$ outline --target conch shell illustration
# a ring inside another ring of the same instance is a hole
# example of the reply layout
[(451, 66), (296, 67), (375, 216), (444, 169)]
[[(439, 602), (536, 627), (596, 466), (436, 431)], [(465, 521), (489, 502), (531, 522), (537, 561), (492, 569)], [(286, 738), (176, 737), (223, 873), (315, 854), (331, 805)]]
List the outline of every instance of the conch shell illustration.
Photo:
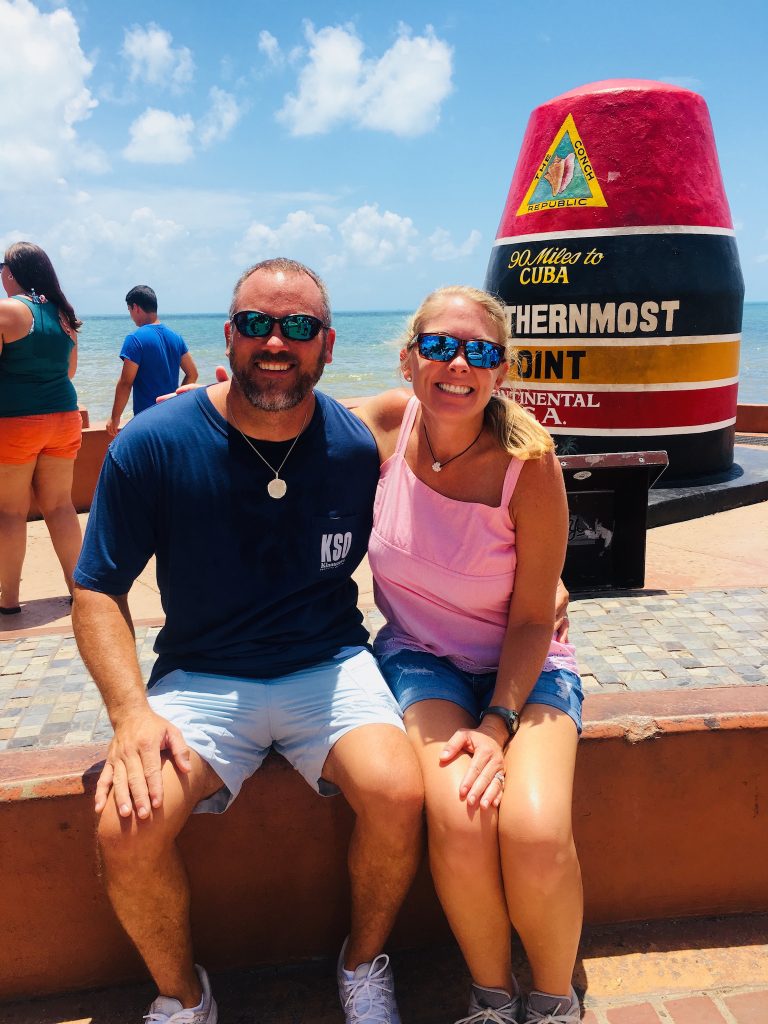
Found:
[(544, 176), (550, 183), (553, 197), (564, 191), (574, 176), (574, 170), (575, 158), (574, 153), (569, 153), (564, 159), (556, 155), (550, 163)]

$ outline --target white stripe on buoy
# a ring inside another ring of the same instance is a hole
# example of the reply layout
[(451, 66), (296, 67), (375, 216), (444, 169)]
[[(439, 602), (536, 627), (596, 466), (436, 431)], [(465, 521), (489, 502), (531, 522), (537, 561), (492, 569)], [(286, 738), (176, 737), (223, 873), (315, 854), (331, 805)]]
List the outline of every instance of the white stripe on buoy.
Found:
[(547, 425), (546, 429), (552, 434), (557, 434), (591, 436), (624, 436), (629, 437), (637, 435), (644, 436), (678, 435), (700, 433), (722, 429), (734, 425), (737, 417), (732, 418), (714, 423), (684, 426), (649, 428), (620, 428), (616, 429), (602, 428), (558, 428)]
[(493, 244), (494, 247), (534, 241), (541, 241), (571, 237), (578, 238), (631, 235), (679, 234), (719, 235), (735, 237), (735, 230), (721, 227), (677, 225), (658, 225), (654, 226), (610, 227), (595, 229), (567, 230), (511, 236), (496, 239)]

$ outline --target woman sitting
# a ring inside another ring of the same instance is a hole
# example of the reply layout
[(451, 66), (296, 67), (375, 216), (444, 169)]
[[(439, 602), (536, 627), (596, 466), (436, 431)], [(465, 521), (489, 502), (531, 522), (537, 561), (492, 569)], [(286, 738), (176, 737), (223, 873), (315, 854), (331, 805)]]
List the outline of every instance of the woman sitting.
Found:
[[(555, 593), (566, 550), (568, 513), (561, 471), (549, 436), (518, 404), (494, 394), (514, 360), (504, 308), (484, 291), (453, 286), (431, 293), (412, 318), (401, 354), (401, 368), (414, 393), (392, 390), (356, 409), (377, 438), (382, 464), (369, 552), (377, 604), (387, 620), (374, 645), (382, 670), (403, 710), (408, 733), (418, 753), (425, 781), (430, 863), (436, 890), (474, 981), (464, 1024), (523, 1022), (575, 1024), (581, 1016), (571, 981), (582, 923), (582, 885), (571, 825), (572, 792), (582, 693), (572, 647), (554, 640)], [(511, 922), (519, 934), (530, 962), (534, 986), (525, 1005), (511, 972)]]

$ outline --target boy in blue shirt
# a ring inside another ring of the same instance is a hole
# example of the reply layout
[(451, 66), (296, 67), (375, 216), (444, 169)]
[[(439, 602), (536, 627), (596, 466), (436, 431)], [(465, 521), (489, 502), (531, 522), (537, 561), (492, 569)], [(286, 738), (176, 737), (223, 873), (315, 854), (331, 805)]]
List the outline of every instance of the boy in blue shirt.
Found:
[(197, 368), (183, 338), (159, 321), (157, 313), (158, 305), (156, 293), (149, 286), (139, 285), (131, 289), (125, 296), (129, 314), (137, 329), (126, 336), (120, 354), (123, 364), (121, 375), (117, 383), (112, 411), (106, 427), (109, 436), (115, 437), (119, 429), (121, 415), (133, 390), (133, 416), (155, 404), (158, 396), (175, 390), (179, 385), (179, 368), (184, 372), (183, 384), (194, 383), (198, 377)]

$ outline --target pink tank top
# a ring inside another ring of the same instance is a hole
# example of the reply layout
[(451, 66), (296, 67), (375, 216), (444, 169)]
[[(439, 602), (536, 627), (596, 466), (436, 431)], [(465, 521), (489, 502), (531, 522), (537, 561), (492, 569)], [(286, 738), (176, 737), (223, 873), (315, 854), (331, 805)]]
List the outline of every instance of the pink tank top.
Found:
[[(374, 507), (373, 526), (368, 549), (376, 603), (387, 621), (376, 638), (375, 653), (381, 657), (403, 648), (427, 652), (449, 659), (465, 672), (480, 673), (496, 671), (505, 634), (516, 566), (515, 530), (509, 514), (509, 502), (525, 462), (511, 457), (498, 507), (446, 498), (415, 477), (403, 456), (420, 405), (415, 396), (408, 402), (394, 453), (382, 466)], [(561, 668), (577, 672), (573, 646), (553, 641), (543, 670)]]

